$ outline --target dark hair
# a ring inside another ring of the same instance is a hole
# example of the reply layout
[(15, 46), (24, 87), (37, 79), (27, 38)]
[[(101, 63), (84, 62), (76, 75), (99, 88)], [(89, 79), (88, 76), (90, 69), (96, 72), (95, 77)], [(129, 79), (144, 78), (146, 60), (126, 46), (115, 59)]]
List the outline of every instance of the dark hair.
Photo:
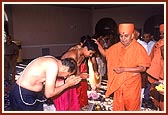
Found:
[(101, 35), (99, 34), (95, 34), (91, 37), (94, 39), (98, 39)]
[(68, 72), (73, 73), (75, 73), (77, 70), (77, 62), (72, 58), (64, 58), (66, 59), (61, 59), (62, 63), (62, 65), (69, 67), (69, 68)]
[(80, 42), (83, 43), (88, 39), (90, 39), (92, 38), (88, 35), (84, 35), (86, 36), (82, 36)]
[(152, 35), (154, 34), (150, 31), (144, 31), (143, 34), (148, 34)]
[(83, 45), (82, 47), (86, 47), (85, 46), (89, 49), (87, 50), (90, 50), (98, 52), (98, 46), (95, 42), (95, 41), (91, 39), (87, 39)]

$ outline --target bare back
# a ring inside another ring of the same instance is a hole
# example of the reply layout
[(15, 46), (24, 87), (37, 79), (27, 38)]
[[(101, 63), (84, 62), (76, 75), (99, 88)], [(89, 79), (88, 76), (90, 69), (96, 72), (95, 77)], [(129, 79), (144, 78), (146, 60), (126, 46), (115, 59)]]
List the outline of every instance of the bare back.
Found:
[[(46, 81), (47, 74), (45, 73), (49, 73), (49, 71), (54, 74), (51, 76), (50, 74), (51, 79), (56, 81), (56, 77), (58, 72), (58, 60), (55, 58), (51, 56), (43, 56), (45, 57), (40, 57), (36, 59), (29, 63), (27, 67), (24, 70), (21, 75), (21, 77), (15, 82), (18, 84), (22, 87), (27, 89), (33, 91), (37, 92), (42, 90), (43, 86)], [(53, 83), (55, 82), (53, 81), (52, 81)]]
[(62, 59), (67, 58), (72, 58), (76, 61), (78, 66), (79, 66), (84, 59), (85, 58), (83, 54), (82, 56), (80, 53), (81, 48), (76, 48), (72, 49), (68, 51), (61, 57)]
[(81, 74), (80, 73), (79, 67), (85, 58), (85, 56), (84, 55), (80, 55), (80, 52), (81, 48), (76, 47), (78, 48), (73, 48), (65, 53), (61, 58), (63, 59), (66, 58), (73, 58), (77, 63), (78, 68), (77, 69), (77, 74)]
[(78, 61), (78, 57), (77, 56), (78, 54), (77, 49), (73, 49), (68, 51), (61, 57), (61, 59), (68, 58), (72, 58), (76, 61)]

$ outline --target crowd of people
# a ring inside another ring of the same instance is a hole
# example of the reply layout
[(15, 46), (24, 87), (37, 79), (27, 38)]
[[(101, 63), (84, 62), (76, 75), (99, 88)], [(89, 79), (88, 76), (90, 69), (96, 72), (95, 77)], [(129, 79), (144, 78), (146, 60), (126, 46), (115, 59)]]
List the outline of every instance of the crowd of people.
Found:
[[(111, 32), (107, 35), (102, 35), (96, 34), (92, 36), (82, 36), (79, 44), (73, 46), (63, 53), (59, 59), (52, 56), (44, 56), (36, 58), (29, 63), (16, 81), (13, 80), (13, 85), (10, 91), (10, 103), (12, 111), (43, 111), (43, 103), (48, 99), (52, 100), (57, 111), (80, 111), (82, 107), (88, 105), (88, 97), (87, 93), (88, 87), (88, 82), (89, 80), (91, 90), (98, 92), (101, 84), (102, 77), (106, 77), (107, 81), (107, 89), (105, 95), (107, 97), (113, 95), (113, 111), (140, 111), (144, 101), (149, 105), (153, 102), (155, 107), (160, 111), (164, 111), (164, 90), (157, 90), (155, 85), (164, 84), (164, 24), (160, 25), (160, 41), (155, 41), (152, 33), (148, 31), (143, 32), (142, 38), (139, 37), (140, 33), (135, 29), (135, 25), (132, 23), (122, 23), (118, 25), (118, 35), (119, 42), (116, 37), (111, 37)], [(8, 58), (15, 56), (15, 61), (18, 54), (18, 49), (13, 45), (14, 48), (8, 48), (8, 41), (5, 44), (5, 64), (8, 68), (5, 76), (8, 76), (9, 72), (9, 68), (6, 63), (10, 63)], [(12, 69), (12, 79), (15, 75), (15, 69)], [(13, 52), (8, 54), (11, 50)], [(13, 64), (11, 65), (15, 66), (17, 65)]]

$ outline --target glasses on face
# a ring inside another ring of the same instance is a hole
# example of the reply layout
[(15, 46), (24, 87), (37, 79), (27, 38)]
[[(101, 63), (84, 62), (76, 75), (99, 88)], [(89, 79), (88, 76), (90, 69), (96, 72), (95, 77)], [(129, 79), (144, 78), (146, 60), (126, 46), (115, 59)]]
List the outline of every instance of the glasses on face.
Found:
[(123, 38), (127, 38), (131, 35), (127, 34), (120, 34), (119, 37), (121, 38), (125, 37)]
[(150, 36), (143, 36), (143, 38), (150, 38)]

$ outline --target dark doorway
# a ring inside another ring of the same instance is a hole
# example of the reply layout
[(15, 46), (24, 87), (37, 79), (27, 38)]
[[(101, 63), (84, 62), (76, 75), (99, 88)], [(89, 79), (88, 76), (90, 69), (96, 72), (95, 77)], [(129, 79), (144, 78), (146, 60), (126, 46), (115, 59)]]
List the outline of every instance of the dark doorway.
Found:
[(111, 18), (103, 18), (99, 20), (96, 25), (95, 29), (95, 33), (97, 34), (104, 35), (108, 33), (110, 31), (111, 31), (115, 33), (117, 32), (117, 25), (115, 21)]
[(95, 30), (95, 34), (103, 36), (112, 35), (113, 36), (111, 40), (110, 38), (111, 42), (111, 45), (119, 41), (118, 37), (117, 36), (117, 25), (115, 21), (111, 18), (103, 18), (99, 20), (96, 25)]
[(160, 34), (159, 29), (160, 24), (163, 24), (164, 22), (164, 15), (155, 15), (150, 17), (145, 21), (144, 25), (144, 29), (143, 27), (144, 32), (149, 32), (153, 34), (154, 36), (154, 38), (157, 42), (160, 38)]

